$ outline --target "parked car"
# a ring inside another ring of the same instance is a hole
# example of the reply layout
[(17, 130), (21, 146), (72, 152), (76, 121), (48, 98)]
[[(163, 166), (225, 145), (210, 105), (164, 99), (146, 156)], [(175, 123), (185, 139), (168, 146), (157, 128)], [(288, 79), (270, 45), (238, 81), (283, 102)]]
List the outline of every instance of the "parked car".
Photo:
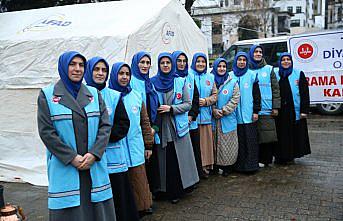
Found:
[[(277, 63), (281, 53), (285, 52), (290, 51), (289, 44), (289, 38), (292, 36), (281, 36), (277, 37), (258, 39), (253, 39), (249, 40), (239, 41), (230, 46), (222, 55), (221, 57), (225, 58), (228, 62), (229, 67), (231, 70), (234, 57), (238, 51), (248, 52), (251, 46), (255, 44), (261, 45), (264, 49), (264, 57), (267, 63), (275, 67), (279, 67)], [(320, 113), (330, 115), (334, 115), (338, 114), (343, 113), (343, 103), (333, 103), (329, 102), (327, 103), (313, 104), (312, 102), (311, 106), (316, 108)]]

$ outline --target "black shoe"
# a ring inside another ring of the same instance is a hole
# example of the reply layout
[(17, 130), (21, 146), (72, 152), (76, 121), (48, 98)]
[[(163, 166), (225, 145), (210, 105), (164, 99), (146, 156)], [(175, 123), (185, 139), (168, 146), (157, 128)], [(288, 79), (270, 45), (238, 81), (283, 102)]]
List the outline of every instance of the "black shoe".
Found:
[(142, 211), (139, 211), (139, 218), (141, 218), (147, 215), (149, 215), (153, 214), (153, 208), (151, 207), (147, 209)]
[(176, 204), (181, 200), (178, 198), (174, 198), (176, 199), (172, 199), (171, 202), (172, 204)]
[(224, 177), (228, 177), (229, 176), (229, 172), (227, 171), (223, 171), (222, 176)]
[(205, 173), (200, 177), (200, 179), (207, 180), (209, 177), (209, 175)]
[(153, 208), (151, 207), (149, 208), (144, 211), (146, 215), (150, 215), (153, 214)]

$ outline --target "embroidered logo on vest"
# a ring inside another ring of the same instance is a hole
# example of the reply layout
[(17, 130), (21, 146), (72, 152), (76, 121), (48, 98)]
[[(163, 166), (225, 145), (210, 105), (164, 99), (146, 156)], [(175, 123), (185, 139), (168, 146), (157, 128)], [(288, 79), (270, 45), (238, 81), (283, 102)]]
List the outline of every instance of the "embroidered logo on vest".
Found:
[(182, 97), (182, 94), (181, 93), (178, 93), (177, 92), (176, 97), (179, 101)]
[(55, 96), (52, 98), (52, 102), (55, 104), (58, 104), (61, 99), (61, 97)]
[(189, 82), (188, 86), (191, 90), (192, 87), (191, 82), (190, 84)]
[(137, 106), (133, 106), (132, 108), (132, 112), (136, 114), (138, 111), (138, 110)]
[(222, 94), (227, 95), (228, 94), (228, 90), (226, 89), (224, 90), (223, 90)]
[(208, 80), (206, 80), (206, 85), (209, 86), (210, 86), (210, 81)]
[(249, 84), (247, 82), (244, 84), (244, 88), (249, 88)]
[(94, 97), (89, 97), (90, 102), (93, 102), (94, 101)]
[(267, 73), (265, 72), (264, 71), (261, 75), (263, 76), (261, 77), (267, 77)]

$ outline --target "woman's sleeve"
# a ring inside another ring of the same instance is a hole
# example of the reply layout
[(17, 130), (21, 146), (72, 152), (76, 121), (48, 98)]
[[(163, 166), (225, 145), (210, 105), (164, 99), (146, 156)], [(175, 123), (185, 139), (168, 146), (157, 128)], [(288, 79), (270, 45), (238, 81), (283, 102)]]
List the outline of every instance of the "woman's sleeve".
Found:
[(192, 105), (191, 109), (187, 115), (192, 117), (192, 121), (195, 121), (199, 113), (199, 92), (197, 87), (195, 83), (194, 84), (194, 90), (193, 94)]
[(217, 88), (215, 83), (214, 82), (212, 89), (211, 95), (210, 96), (205, 98), (206, 104), (206, 106), (210, 106), (214, 104), (215, 102), (216, 104), (217, 98)]
[(279, 109), (281, 107), (281, 103), (280, 90), (278, 81), (274, 72), (274, 69), (272, 69), (271, 75), (271, 79), (272, 97), (272, 109)]
[(304, 113), (308, 114), (309, 112), (310, 104), (310, 100), (309, 91), (308, 82), (303, 72), (301, 70), (300, 75), (299, 84), (300, 102), (300, 113)]
[(253, 112), (254, 114), (258, 114), (261, 109), (261, 95), (259, 86), (257, 77), (255, 81), (253, 84)]
[(89, 153), (91, 153), (95, 156), (97, 160), (100, 160), (105, 150), (108, 143), (111, 130), (111, 124), (110, 124), (106, 106), (103, 100), (100, 92), (98, 91), (99, 104), (100, 112), (99, 122), (98, 131), (95, 142), (93, 146), (89, 151)]
[(40, 137), (43, 142), (49, 151), (60, 160), (63, 164), (67, 165), (77, 156), (77, 152), (63, 142), (58, 135), (56, 130), (53, 125), (53, 123), (50, 117), (50, 112), (45, 95), (42, 90), (39, 95), (37, 103), (38, 105), (37, 115), (38, 129)]
[(124, 104), (122, 100), (120, 98), (119, 101), (116, 107), (114, 116), (113, 121), (113, 125), (112, 127), (109, 141), (112, 142), (117, 142), (122, 139), (126, 136), (129, 130), (130, 126), (130, 121)]
[(236, 83), (234, 87), (233, 94), (231, 100), (222, 108), (223, 112), (224, 115), (228, 115), (232, 113), (236, 108), (239, 102), (240, 98), (240, 92), (238, 84)]
[(149, 150), (151, 150), (154, 142), (154, 137), (152, 134), (152, 132), (150, 122), (145, 105), (143, 102), (140, 114), (140, 126), (141, 126), (144, 143), (145, 148)]

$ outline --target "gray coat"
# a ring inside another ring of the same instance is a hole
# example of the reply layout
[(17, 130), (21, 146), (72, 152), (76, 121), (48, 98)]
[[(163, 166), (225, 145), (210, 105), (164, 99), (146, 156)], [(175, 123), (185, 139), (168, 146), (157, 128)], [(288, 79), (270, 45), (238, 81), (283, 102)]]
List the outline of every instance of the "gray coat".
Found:
[(168, 92), (163, 94), (163, 98), (164, 104), (173, 106), (172, 107), (173, 114), (162, 114), (162, 129), (161, 144), (158, 149), (158, 154), (161, 184), (161, 191), (166, 191), (166, 149), (167, 143), (173, 141), (174, 143), (176, 153), (182, 182), (183, 188), (186, 188), (197, 183), (199, 179), (194, 156), (193, 150), (189, 133), (184, 136), (180, 138), (176, 135), (175, 123), (173, 115), (180, 114), (189, 111), (191, 108), (191, 102), (188, 91), (186, 87), (184, 87), (183, 92), (183, 102), (177, 105), (173, 105), (173, 97), (174, 91), (172, 90)]
[[(88, 132), (87, 119), (85, 114), (84, 107), (88, 105), (92, 96), (86, 86), (82, 83), (76, 101), (66, 89), (62, 81), (58, 81), (54, 87), (54, 95), (61, 97), (59, 103), (71, 109), (77, 148), (76, 151), (67, 146), (59, 137), (50, 118), (50, 113), (45, 94), (41, 91), (38, 98), (38, 114), (37, 112), (39, 134), (47, 149), (63, 163), (67, 166), (74, 159), (77, 154), (83, 155), (88, 152), (93, 154), (100, 161), (107, 145), (111, 128), (105, 104), (102, 99), (101, 95), (98, 91), (99, 99), (100, 115), (98, 132), (95, 143), (92, 148), (88, 151)], [(114, 209), (113, 199), (108, 200), (96, 203), (91, 203), (90, 199), (91, 183), (91, 179), (96, 179), (93, 177), (91, 178), (89, 170), (79, 171), (80, 189), (81, 205), (79, 206), (66, 209), (54, 210), (49, 211), (49, 221), (68, 220), (73, 221), (79, 220), (90, 221), (94, 220), (105, 221), (109, 221), (116, 220)]]

